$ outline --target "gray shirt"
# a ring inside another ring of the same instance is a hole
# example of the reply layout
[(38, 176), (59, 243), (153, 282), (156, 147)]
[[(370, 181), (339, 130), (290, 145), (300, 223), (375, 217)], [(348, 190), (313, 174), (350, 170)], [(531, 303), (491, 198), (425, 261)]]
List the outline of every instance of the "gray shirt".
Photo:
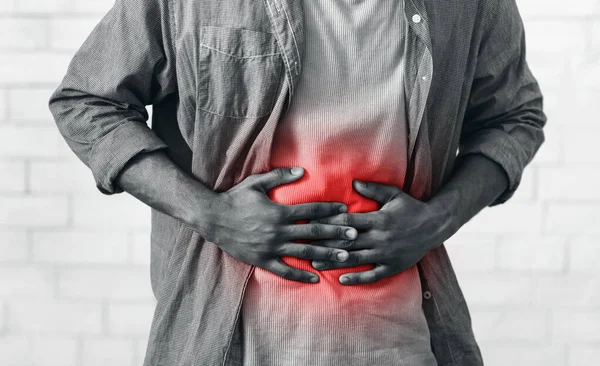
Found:
[[(108, 195), (124, 192), (114, 181), (120, 170), (137, 154), (164, 148), (171, 159), (193, 177), (215, 191), (225, 191), (251, 174), (268, 172), (270, 152), (277, 124), (285, 116), (286, 106), (295, 94), (302, 70), (305, 47), (303, 9), (300, 1), (288, 0), (243, 1), (237, 0), (117, 0), (74, 56), (64, 78), (48, 102), (59, 130), (71, 149), (89, 169), (100, 192)], [(449, 178), (460, 155), (481, 154), (498, 163), (507, 174), (509, 186), (490, 206), (508, 201), (519, 186), (524, 167), (531, 161), (544, 140), (545, 115), (542, 108), (543, 96), (526, 60), (524, 27), (515, 0), (464, 0), (442, 1), (404, 0), (407, 25), (405, 36), (405, 88), (408, 123), (408, 166), (404, 188), (414, 198), (425, 201), (432, 197)], [(151, 282), (157, 302), (148, 341), (144, 366), (170, 365), (241, 366), (240, 311), (246, 285), (254, 266), (232, 258), (179, 219), (152, 209)], [(440, 365), (471, 366), (483, 363), (472, 329), (469, 311), (443, 243), (426, 254), (417, 265), (422, 288), (423, 309), (430, 332), (432, 349)], [(146, 105), (153, 104), (152, 129), (147, 124)]]

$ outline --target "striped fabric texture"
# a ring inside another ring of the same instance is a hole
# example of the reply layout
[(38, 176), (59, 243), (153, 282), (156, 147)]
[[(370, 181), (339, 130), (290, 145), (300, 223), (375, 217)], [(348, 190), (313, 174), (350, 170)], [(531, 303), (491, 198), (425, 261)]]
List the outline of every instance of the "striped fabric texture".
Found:
[[(277, 125), (290, 109), (306, 62), (305, 15), (302, 2), (291, 0), (118, 0), (92, 31), (73, 58), (63, 80), (48, 102), (59, 130), (68, 145), (91, 172), (100, 192), (109, 195), (124, 192), (113, 181), (123, 166), (137, 154), (162, 149), (182, 169), (214, 191), (227, 190), (251, 174), (268, 172)], [(467, 154), (481, 154), (498, 163), (508, 175), (509, 187), (491, 206), (506, 202), (518, 188), (523, 171), (543, 142), (546, 117), (542, 109), (543, 95), (526, 62), (524, 28), (515, 0), (464, 0), (442, 1), (402, 0), (405, 8), (404, 85), (407, 119), (407, 169), (402, 188), (413, 197), (427, 201), (451, 175), (456, 160)], [(152, 210), (151, 256), (151, 284), (157, 300), (144, 366), (242, 366), (241, 309), (245, 291), (255, 267), (229, 256), (190, 227), (168, 215)], [(482, 365), (481, 355), (472, 331), (469, 311), (443, 244), (426, 255), (417, 265), (423, 298), (422, 307), (430, 333), (431, 347), (439, 365)], [(148, 126), (145, 105), (153, 105), (152, 129)], [(388, 37), (403, 37), (390, 31)]]
[[(319, 201), (345, 202), (349, 212), (369, 212), (381, 208), (377, 202), (359, 194), (352, 187), (352, 180), (374, 181), (402, 188), (407, 168), (408, 147), (407, 124), (403, 83), (405, 18), (403, 12), (403, 3), (385, 0), (343, 1), (334, 2), (304, 1), (306, 45), (303, 70), (288, 112), (277, 125), (271, 153), (270, 168), (300, 166), (306, 171), (302, 178), (292, 183), (275, 187), (268, 192), (273, 201), (285, 204), (296, 204)], [(319, 274), (320, 280), (316, 285), (290, 281), (262, 268), (255, 268), (246, 288), (241, 317), (244, 365), (278, 366), (283, 365), (357, 366), (370, 365), (433, 366), (437, 364), (431, 349), (429, 331), (422, 307), (421, 283), (416, 265), (398, 274), (370, 284), (347, 286), (340, 284), (338, 277), (344, 273), (371, 270), (374, 264), (319, 271), (311, 267), (311, 261), (294, 257), (281, 257), (287, 265)]]

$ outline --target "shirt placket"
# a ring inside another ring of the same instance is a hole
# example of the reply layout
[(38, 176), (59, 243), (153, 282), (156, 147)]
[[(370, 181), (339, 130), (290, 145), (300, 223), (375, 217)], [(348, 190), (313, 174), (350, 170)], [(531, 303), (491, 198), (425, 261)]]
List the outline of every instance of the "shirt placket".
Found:
[(431, 41), (426, 11), (422, 0), (404, 0), (404, 14), (408, 28), (406, 36), (406, 43), (405, 52), (407, 65), (405, 69), (406, 90), (406, 95), (409, 96), (408, 103), (407, 113), (409, 129), (408, 138), (408, 159), (412, 158), (417, 137), (420, 130), (433, 75), (433, 62)]

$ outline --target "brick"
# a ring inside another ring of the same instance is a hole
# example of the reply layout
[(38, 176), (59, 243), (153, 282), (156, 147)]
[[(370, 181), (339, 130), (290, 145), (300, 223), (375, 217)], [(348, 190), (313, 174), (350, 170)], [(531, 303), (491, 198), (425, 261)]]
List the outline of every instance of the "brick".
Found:
[(538, 234), (523, 235), (501, 236), (498, 248), (498, 268), (506, 270), (518, 270), (537, 271), (541, 270), (554, 271), (561, 271), (565, 268), (566, 246), (566, 238), (558, 236), (541, 236)]
[(600, 192), (597, 183), (600, 179), (600, 164), (591, 164), (570, 164), (569, 166), (543, 167), (540, 168), (540, 178), (539, 195), (541, 199), (550, 200), (600, 200)]
[(561, 345), (541, 345), (517, 343), (515, 342), (507, 344), (504, 342), (480, 342), (480, 346), (484, 362), (486, 366), (499, 366), (516, 365), (539, 366), (565, 366), (566, 353), (565, 348)]
[(564, 161), (567, 163), (600, 163), (600, 154), (594, 152), (592, 147), (596, 146), (598, 142), (597, 137), (600, 133), (600, 126), (592, 123), (593, 121), (592, 117), (590, 116), (589, 124), (583, 125), (576, 129), (570, 128), (564, 129), (563, 137), (565, 146), (564, 151)]
[(64, 264), (83, 264), (87, 263), (96, 264), (111, 264), (126, 263), (128, 255), (128, 245), (129, 239), (126, 232), (87, 231), (84, 230), (60, 230), (62, 231), (40, 232), (34, 232), (32, 236), (33, 238), (33, 260), (37, 262), (46, 262)]
[(2, 355), (2, 364), (5, 366), (18, 366), (31, 365), (30, 344), (29, 338), (25, 335), (0, 334), (0, 355)]
[(536, 233), (540, 232), (542, 207), (541, 205), (512, 202), (505, 202), (507, 203), (491, 207), (485, 208), (459, 230), (469, 233)]
[[(526, 50), (528, 54), (537, 54), (563, 56), (567, 52), (570, 54), (583, 54), (586, 50), (587, 45), (586, 40), (586, 29), (582, 26), (580, 22), (566, 22), (561, 19), (536, 19), (534, 20), (525, 20)], [(545, 1), (544, 6), (549, 2)]]
[[(597, 85), (588, 87), (584, 87), (581, 83), (569, 88), (565, 88), (564, 94), (562, 94), (560, 99), (557, 103), (555, 116), (553, 120), (555, 124), (562, 124), (567, 132), (570, 130), (570, 126), (576, 125), (587, 129), (592, 128), (593, 131), (595, 127), (593, 124), (600, 112), (600, 103), (596, 103), (600, 98), (600, 89)], [(568, 141), (569, 142), (576, 140), (576, 134), (572, 133)], [(572, 144), (567, 147), (571, 148)], [(570, 106), (567, 108), (564, 106)]]
[(114, 3), (114, 0), (77, 0), (73, 5), (73, 10), (77, 12), (84, 13), (105, 13), (111, 8)]
[(54, 83), (58, 84), (63, 78), (66, 73), (68, 65), (73, 56), (69, 54), (37, 51), (39, 52), (31, 53), (5, 52), (0, 54), (0, 84), (50, 83)]
[(542, 52), (531, 52), (527, 51), (526, 60), (531, 72), (538, 82), (542, 92), (550, 88), (555, 89), (565, 88), (570, 86), (572, 60), (562, 57), (550, 57), (546, 54)]
[(86, 17), (52, 19), (50, 23), (52, 38), (51, 36), (50, 47), (54, 49), (62, 49), (75, 50), (79, 49), (91, 32), (96, 24), (101, 20), (99, 16), (93, 17), (86, 16)]
[(47, 299), (51, 298), (54, 294), (55, 277), (52, 269), (36, 268), (32, 266), (26, 267), (0, 267), (0, 298), (9, 299), (19, 299), (34, 298)]
[(150, 230), (146, 230), (142, 231), (136, 231), (133, 235), (133, 239), (131, 243), (132, 262), (137, 265), (149, 266), (150, 262), (150, 249), (151, 245)]
[(0, 230), (0, 253), (3, 253), (0, 257), (0, 263), (4, 263), (24, 261), (28, 258), (28, 245), (26, 233), (25, 231), (5, 230)]
[(482, 305), (504, 305), (508, 306), (517, 305), (532, 305), (535, 300), (535, 278), (513, 273), (478, 273), (467, 276), (460, 277), (460, 285), (464, 295), (468, 303), (475, 306)]
[(46, 301), (27, 302), (21, 301), (9, 304), (9, 326), (11, 331), (18, 332), (35, 332), (39, 334), (63, 334), (63, 335), (80, 333), (85, 334), (100, 334), (102, 326), (102, 309), (100, 303), (79, 303), (51, 300)]
[(82, 352), (83, 356), (83, 366), (125, 365), (133, 365), (133, 343), (131, 340), (121, 339), (111, 339), (103, 338), (101, 339), (85, 339), (83, 342)]
[(53, 158), (60, 158), (68, 154), (73, 154), (62, 136), (56, 126), (40, 127), (42, 126), (21, 126), (17, 127), (11, 126), (2, 126), (0, 129), (0, 156), (7, 157), (15, 157), (19, 158), (26, 157)]
[(569, 250), (568, 267), (571, 272), (587, 272), (600, 273), (600, 250), (598, 250), (598, 243), (600, 243), (600, 235), (574, 235), (568, 243)]
[(42, 1), (36, 0), (19, 0), (14, 3), (16, 3), (16, 7), (15, 9), (17, 12), (34, 14), (43, 13), (52, 13), (65, 12), (70, 10), (72, 6), (72, 0), (46, 0)]
[(17, 49), (30, 50), (45, 47), (48, 42), (47, 37), (49, 28), (47, 20), (42, 18), (4, 17), (0, 23), (0, 49)]
[(591, 345), (576, 345), (570, 348), (569, 357), (569, 366), (587, 366), (595, 364), (600, 358), (600, 347)]
[(32, 161), (30, 165), (29, 184), (32, 192), (41, 193), (75, 193), (84, 195), (97, 195), (101, 194), (98, 190), (91, 170), (84, 164), (74, 155), (65, 161), (61, 160), (49, 161)]
[(600, 233), (600, 217), (598, 213), (600, 209), (600, 204), (576, 203), (549, 203), (546, 213), (543, 228), (546, 233), (567, 234), (571, 234), (590, 233), (588, 234)]
[(534, 203), (536, 197), (535, 193), (536, 189), (537, 175), (536, 167), (531, 165), (523, 170), (520, 184), (517, 190), (511, 199), (515, 203)]
[(25, 195), (0, 197), (0, 227), (4, 226), (13, 227), (63, 227), (67, 225), (68, 221), (68, 201), (66, 196), (57, 195), (53, 196)]
[(130, 304), (110, 304), (108, 310), (108, 317), (109, 331), (111, 334), (126, 335), (138, 335), (145, 336), (149, 333), (155, 309), (155, 301), (147, 301), (149, 302)]
[(547, 325), (548, 321), (548, 316), (544, 311), (530, 310), (482, 310), (472, 309), (472, 322), (475, 334), (477, 339), (483, 341), (504, 341), (537, 342), (542, 343), (547, 339), (549, 330)]
[(26, 184), (25, 177), (25, 164), (23, 161), (15, 160), (0, 160), (0, 172), (2, 172), (2, 179), (0, 179), (0, 192), (5, 193), (23, 193)]
[(4, 123), (8, 120), (9, 112), (9, 107), (10, 103), (8, 103), (8, 92), (6, 89), (0, 88), (0, 124)]
[[(525, 168), (525, 170), (531, 169), (532, 166), (536, 168), (539, 166), (548, 165), (548, 163), (555, 163), (563, 161), (563, 147), (564, 143), (563, 134), (563, 125), (552, 124), (550, 121), (544, 128), (545, 141), (542, 144), (536, 153), (530, 165)], [(544, 182), (538, 178), (538, 184), (543, 184)]]
[(589, 32), (588, 44), (589, 56), (592, 58), (596, 58), (600, 57), (600, 22), (596, 20), (597, 21), (591, 22), (591, 29)]
[(600, 313), (597, 311), (578, 311), (568, 310), (566, 311), (555, 311), (552, 319), (553, 331), (553, 339), (560, 341), (573, 343), (586, 342), (600, 342), (600, 327), (596, 326), (600, 323)]
[(548, 307), (556, 309), (600, 308), (600, 293), (597, 288), (600, 288), (600, 276), (591, 276), (584, 274), (569, 273), (569, 275), (541, 277), (537, 279), (537, 284), (535, 292), (535, 305), (539, 307)]
[(9, 90), (8, 97), (9, 103), (11, 107), (9, 116), (10, 122), (17, 122), (28, 121), (26, 122), (36, 121), (40, 124), (54, 127), (53, 117), (48, 107), (49, 98), (55, 88), (16, 88)]
[(147, 300), (151, 300), (153, 296), (150, 284), (150, 278), (147, 270), (110, 268), (100, 269), (68, 269), (64, 268), (59, 271), (59, 294), (61, 298), (78, 299), (95, 299), (99, 300), (108, 299)]
[(51, 336), (40, 337), (42, 336), (33, 337), (32, 344), (32, 364), (36, 366), (77, 366), (77, 341), (75, 337), (69, 337), (50, 335)]
[(76, 196), (73, 200), (74, 220), (75, 227), (88, 228), (105, 228), (109, 230), (127, 228), (150, 228), (150, 207), (124, 191), (122, 194), (113, 195), (109, 197), (100, 194), (97, 198), (92, 198)]
[(493, 270), (495, 266), (496, 246), (496, 242), (494, 238), (477, 235), (454, 235), (444, 243), (454, 268), (457, 272), (478, 271), (486, 271)]
[(5, 1), (0, 1), (0, 13), (10, 13), (14, 11), (14, 6), (16, 2), (12, 0), (9, 0)]
[(585, 75), (585, 77), (578, 79), (577, 84), (579, 86), (586, 89), (590, 89), (594, 88), (598, 91), (598, 85), (600, 85), (600, 68), (598, 65), (600, 57), (596, 56), (592, 56), (589, 52), (579, 57), (572, 57), (571, 61), (573, 65), (573, 69), (576, 70), (576, 75)]

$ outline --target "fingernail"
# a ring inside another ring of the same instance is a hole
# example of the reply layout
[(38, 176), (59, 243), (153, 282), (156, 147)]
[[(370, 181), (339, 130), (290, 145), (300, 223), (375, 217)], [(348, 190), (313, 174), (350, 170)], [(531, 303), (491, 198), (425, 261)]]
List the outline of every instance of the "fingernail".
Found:
[(312, 283), (316, 283), (318, 280), (318, 276), (312, 276), (310, 279), (310, 280)]
[(295, 167), (291, 169), (291, 173), (294, 175), (298, 175), (302, 174), (303, 170), (303, 168), (299, 167)]
[(348, 283), (348, 277), (344, 276), (340, 277), (340, 282), (344, 284), (347, 283)]
[(350, 239), (354, 239), (356, 237), (357, 233), (357, 231), (356, 230), (352, 228), (345, 231), (345, 233), (346, 237)]
[(341, 205), (339, 208), (339, 212), (342, 212), (343, 213), (348, 211), (348, 209), (346, 205)]
[(347, 260), (349, 256), (348, 252), (344, 251), (340, 251), (342, 252), (338, 252), (336, 257), (337, 257), (338, 260), (343, 261)]

